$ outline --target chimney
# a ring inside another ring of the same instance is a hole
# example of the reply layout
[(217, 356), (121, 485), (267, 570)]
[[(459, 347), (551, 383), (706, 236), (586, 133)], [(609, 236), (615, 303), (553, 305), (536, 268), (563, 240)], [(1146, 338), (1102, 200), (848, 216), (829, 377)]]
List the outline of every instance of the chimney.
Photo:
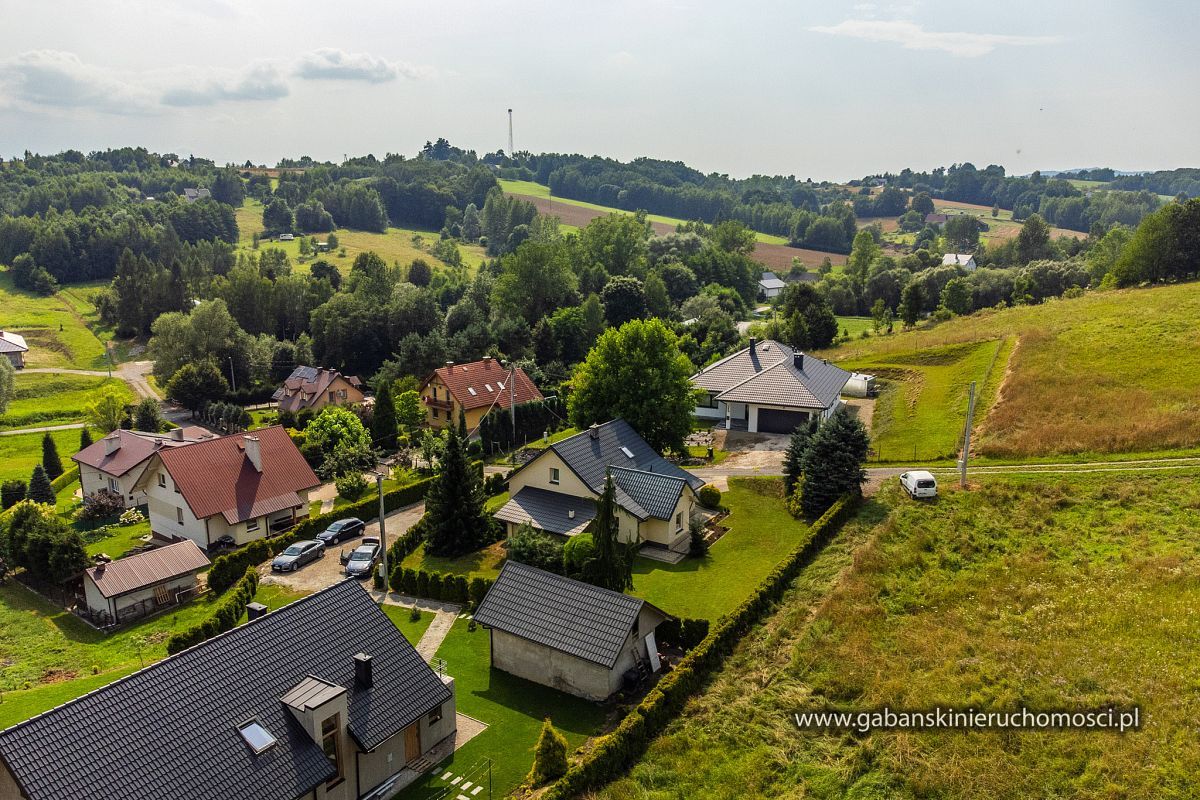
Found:
[(589, 428), (589, 434), (590, 438), (594, 440), (598, 440), (599, 436), (599, 424), (593, 423)]
[(109, 456), (115, 453), (121, 447), (120, 436), (118, 432), (114, 432), (104, 438), (105, 446), (105, 455)]
[(258, 472), (262, 473), (262, 459), (259, 438), (255, 436), (248, 435), (243, 437), (246, 455), (252, 463)]
[(802, 371), (804, 367), (804, 354), (798, 350), (793, 350), (793, 363), (794, 367)]
[(446, 361), (445, 364), (445, 368), (446, 368), (448, 372), (452, 371), (452, 366), (453, 368), (454, 362), (452, 361)]
[(184, 432), (182, 427), (172, 429), (170, 433), (172, 440), (181, 442), (184, 441)]
[(373, 684), (372, 656), (360, 652), (353, 656), (355, 676), (355, 686), (358, 688), (370, 688)]
[(252, 621), (264, 616), (265, 616), (268, 610), (267, 606), (259, 602), (251, 602), (246, 605), (247, 617), (247, 622)]
[(572, 520), (575, 519), (576, 513), (574, 509), (569, 509), (568, 512), (568, 518)]
[(755, 337), (750, 337), (749, 342), (749, 349), (752, 355), (756, 350), (757, 338)]
[(493, 358), (489, 355), (483, 357), (482, 361), (485, 369), (491, 369), (493, 360)]
[(101, 577), (104, 573), (107, 562), (103, 560), (99, 560), (95, 565), (94, 573), (95, 577)]

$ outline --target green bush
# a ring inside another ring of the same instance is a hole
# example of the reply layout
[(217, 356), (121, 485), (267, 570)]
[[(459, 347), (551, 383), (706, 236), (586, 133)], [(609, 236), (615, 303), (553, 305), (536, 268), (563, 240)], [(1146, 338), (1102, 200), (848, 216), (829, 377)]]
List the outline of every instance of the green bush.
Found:
[(586, 563), (595, 558), (595, 545), (591, 533), (582, 533), (570, 538), (563, 548), (563, 562), (565, 574), (573, 578), (579, 578), (583, 573)]
[(534, 786), (538, 786), (561, 777), (566, 771), (568, 766), (567, 757), (568, 747), (566, 739), (553, 726), (550, 719), (546, 718), (534, 750), (534, 761), (528, 780)]
[(80, 478), (79, 466), (76, 464), (51, 481), (51, 488), (56, 494), (66, 487)]
[(362, 498), (369, 489), (369, 484), (360, 472), (355, 471), (335, 479), (335, 485), (339, 496), (348, 501), (353, 502)]
[(717, 487), (711, 484), (707, 484), (702, 486), (698, 493), (698, 498), (701, 504), (706, 507), (714, 510), (720, 506), (721, 498), (721, 492)]
[[(808, 565), (856, 508), (860, 497), (851, 493), (838, 500), (811, 526), (809, 539), (799, 546), (762, 581), (751, 596), (718, 623), (644, 699), (628, 714), (611, 734), (599, 738), (593, 747), (542, 795), (541, 800), (566, 800), (597, 789), (625, 772), (645, 750), (651, 739), (682, 711), (684, 704), (699, 690), (732, 652), (744, 635), (768, 613), (803, 568)], [(687, 635), (681, 626), (680, 637)]]
[(234, 628), (245, 612), (247, 604), (253, 600), (258, 586), (258, 576), (254, 566), (248, 566), (235, 585), (233, 590), (220, 601), (211, 617), (196, 625), (172, 635), (167, 642), (167, 653), (172, 655), (202, 642), (220, 633)]

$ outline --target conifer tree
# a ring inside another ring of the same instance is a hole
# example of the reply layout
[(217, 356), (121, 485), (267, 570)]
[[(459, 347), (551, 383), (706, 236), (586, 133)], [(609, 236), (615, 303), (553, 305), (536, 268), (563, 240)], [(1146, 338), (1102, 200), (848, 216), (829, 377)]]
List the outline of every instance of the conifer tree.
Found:
[(862, 467), (868, 453), (870, 438), (862, 422), (843, 409), (834, 414), (813, 436), (802, 461), (804, 480), (800, 506), (804, 514), (811, 518), (819, 517), (844, 494), (859, 491), (867, 476)]
[(52, 488), (50, 480), (44, 467), (38, 463), (33, 470), (26, 498), (36, 503), (55, 504), (56, 498)]
[(604, 490), (598, 502), (593, 537), (595, 548), (595, 562), (587, 572), (591, 582), (614, 591), (622, 592), (633, 587), (632, 574), (632, 559), (628, 548), (619, 541), (619, 524), (615, 493), (615, 486), (610, 472), (606, 472), (606, 478)]
[(52, 437), (50, 432), (46, 431), (42, 440), (42, 464), (49, 479), (52, 480), (63, 474), (63, 468), (56, 444)]
[(393, 395), (389, 383), (384, 382), (376, 393), (372, 423), (372, 435), (375, 446), (388, 450), (396, 449), (397, 421)]
[(539, 786), (562, 776), (568, 768), (566, 739), (553, 727), (550, 718), (545, 718), (540, 735), (534, 750), (535, 757), (529, 780), (532, 785)]
[(476, 550), (491, 538), (491, 522), (484, 511), (485, 498), (480, 478), (468, 463), (466, 443), (455, 426), (450, 426), (447, 431), (447, 438), (444, 449), (438, 461), (438, 472), (426, 496), (426, 510), (428, 518), (427, 551), (438, 556), (455, 556)]

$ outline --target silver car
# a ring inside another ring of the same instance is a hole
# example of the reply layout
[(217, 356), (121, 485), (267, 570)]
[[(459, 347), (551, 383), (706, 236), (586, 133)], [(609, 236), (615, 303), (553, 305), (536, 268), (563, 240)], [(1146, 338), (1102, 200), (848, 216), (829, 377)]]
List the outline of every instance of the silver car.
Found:
[(288, 547), (272, 561), (272, 572), (283, 572), (294, 571), (308, 563), (324, 556), (325, 546), (322, 542), (314, 540), (307, 540), (294, 543)]
[(356, 548), (350, 555), (345, 567), (346, 576), (361, 578), (370, 576), (378, 560), (380, 549), (379, 544), (364, 544)]

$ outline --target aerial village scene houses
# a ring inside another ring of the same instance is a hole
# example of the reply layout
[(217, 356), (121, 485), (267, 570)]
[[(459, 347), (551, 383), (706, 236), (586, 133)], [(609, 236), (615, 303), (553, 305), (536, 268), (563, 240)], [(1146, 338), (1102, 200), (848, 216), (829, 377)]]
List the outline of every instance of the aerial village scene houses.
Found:
[(73, 455), (72, 460), (78, 464), (83, 497), (90, 497), (105, 491), (120, 495), (129, 509), (146, 503), (145, 489), (136, 489), (138, 480), (159, 449), (178, 447), (215, 437), (205, 429), (193, 426), (173, 429), (164, 434), (118, 429)]

